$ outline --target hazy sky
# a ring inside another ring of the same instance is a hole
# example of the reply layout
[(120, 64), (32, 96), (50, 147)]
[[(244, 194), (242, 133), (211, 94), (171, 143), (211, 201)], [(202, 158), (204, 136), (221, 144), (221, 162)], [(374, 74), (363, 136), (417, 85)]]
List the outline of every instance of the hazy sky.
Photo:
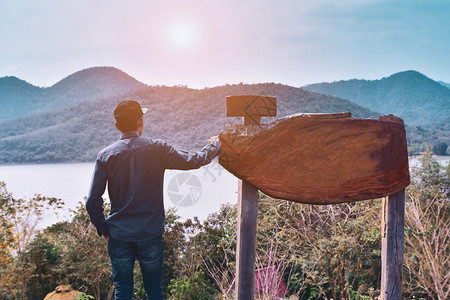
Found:
[(300, 0), (296, 1), (270, 0), (177, 0), (154, 1), (150, 0), (0, 0), (0, 76), (13, 75), (39, 86), (50, 86), (74, 72), (93, 66), (114, 66), (148, 85), (161, 84), (169, 85), (184, 84), (196, 88), (242, 82), (247, 83), (274, 82), (297, 86), (317, 82), (356, 78), (377, 79), (405, 70), (416, 70), (436, 80), (450, 81), (450, 0), (414, 0)]

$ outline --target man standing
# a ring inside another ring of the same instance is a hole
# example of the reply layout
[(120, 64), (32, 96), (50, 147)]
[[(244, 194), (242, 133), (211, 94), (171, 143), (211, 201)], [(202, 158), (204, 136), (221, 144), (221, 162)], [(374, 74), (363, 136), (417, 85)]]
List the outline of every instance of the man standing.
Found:
[[(209, 140), (209, 144), (200, 151), (192, 153), (176, 149), (162, 140), (141, 137), (144, 125), (142, 117), (145, 112), (136, 101), (121, 101), (114, 110), (115, 124), (116, 128), (122, 132), (121, 138), (116, 142), (100, 151), (97, 158), (89, 196), (86, 201), (86, 208), (90, 218), (100, 236), (104, 236), (108, 241), (108, 251), (112, 267), (113, 279), (116, 288), (115, 293), (115, 300), (131, 299), (134, 287), (133, 278), (133, 271), (135, 260), (139, 261), (145, 290), (148, 299), (163, 299), (161, 282), (163, 263), (163, 242), (162, 235), (164, 231), (165, 217), (163, 202), (163, 181), (165, 169), (178, 169), (185, 170), (198, 168), (209, 163), (217, 155), (220, 145), (218, 137), (213, 137)], [(103, 196), (107, 183), (111, 207), (111, 212), (106, 220), (103, 211)]]

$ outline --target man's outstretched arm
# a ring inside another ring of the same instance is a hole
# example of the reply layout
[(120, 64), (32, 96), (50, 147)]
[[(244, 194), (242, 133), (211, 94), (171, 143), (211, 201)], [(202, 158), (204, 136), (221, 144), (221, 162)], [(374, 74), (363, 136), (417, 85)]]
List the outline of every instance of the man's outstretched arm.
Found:
[(96, 228), (99, 235), (108, 238), (109, 236), (109, 232), (105, 220), (102, 194), (103, 196), (106, 186), (107, 179), (105, 170), (102, 163), (97, 159), (93, 176), (90, 190), (89, 195), (86, 201), (86, 209), (90, 218), (90, 220)]
[(209, 144), (205, 146), (202, 150), (196, 152), (190, 153), (186, 151), (182, 150), (178, 150), (169, 144), (165, 143), (163, 145), (164, 166), (168, 169), (178, 169), (183, 170), (196, 169), (211, 162), (212, 159), (218, 154), (221, 144), (218, 137), (216, 136), (209, 139)]

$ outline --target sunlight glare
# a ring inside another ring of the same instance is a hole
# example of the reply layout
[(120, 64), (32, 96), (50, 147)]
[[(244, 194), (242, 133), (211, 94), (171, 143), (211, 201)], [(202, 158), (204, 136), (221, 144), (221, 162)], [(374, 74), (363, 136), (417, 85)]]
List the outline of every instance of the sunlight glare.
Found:
[(180, 24), (173, 26), (170, 32), (170, 39), (172, 43), (176, 46), (180, 47), (184, 47), (191, 46), (193, 43), (195, 39), (195, 32), (193, 27), (187, 24)]

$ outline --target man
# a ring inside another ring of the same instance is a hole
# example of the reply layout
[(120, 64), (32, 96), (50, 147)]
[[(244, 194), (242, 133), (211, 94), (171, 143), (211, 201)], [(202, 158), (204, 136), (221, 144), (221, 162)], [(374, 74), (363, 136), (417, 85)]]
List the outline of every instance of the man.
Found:
[[(97, 157), (90, 192), (86, 202), (86, 208), (92, 222), (96, 228), (99, 235), (105, 237), (108, 241), (108, 251), (112, 267), (113, 279), (116, 288), (115, 300), (131, 299), (133, 290), (133, 269), (136, 258), (139, 262), (147, 299), (163, 299), (161, 282), (163, 263), (163, 237), (165, 218), (163, 200), (163, 179), (165, 169), (195, 169), (207, 164), (216, 156), (220, 147), (220, 143), (217, 136), (210, 139), (209, 144), (200, 151), (192, 154), (181, 150), (177, 150), (172, 146), (161, 140), (141, 137), (144, 125), (142, 117), (144, 113), (139, 103), (132, 101), (121, 101), (114, 110), (115, 124), (116, 128), (122, 132), (121, 139), (100, 151)], [(111, 212), (106, 220), (104, 215), (102, 197), (107, 184), (111, 207)]]

